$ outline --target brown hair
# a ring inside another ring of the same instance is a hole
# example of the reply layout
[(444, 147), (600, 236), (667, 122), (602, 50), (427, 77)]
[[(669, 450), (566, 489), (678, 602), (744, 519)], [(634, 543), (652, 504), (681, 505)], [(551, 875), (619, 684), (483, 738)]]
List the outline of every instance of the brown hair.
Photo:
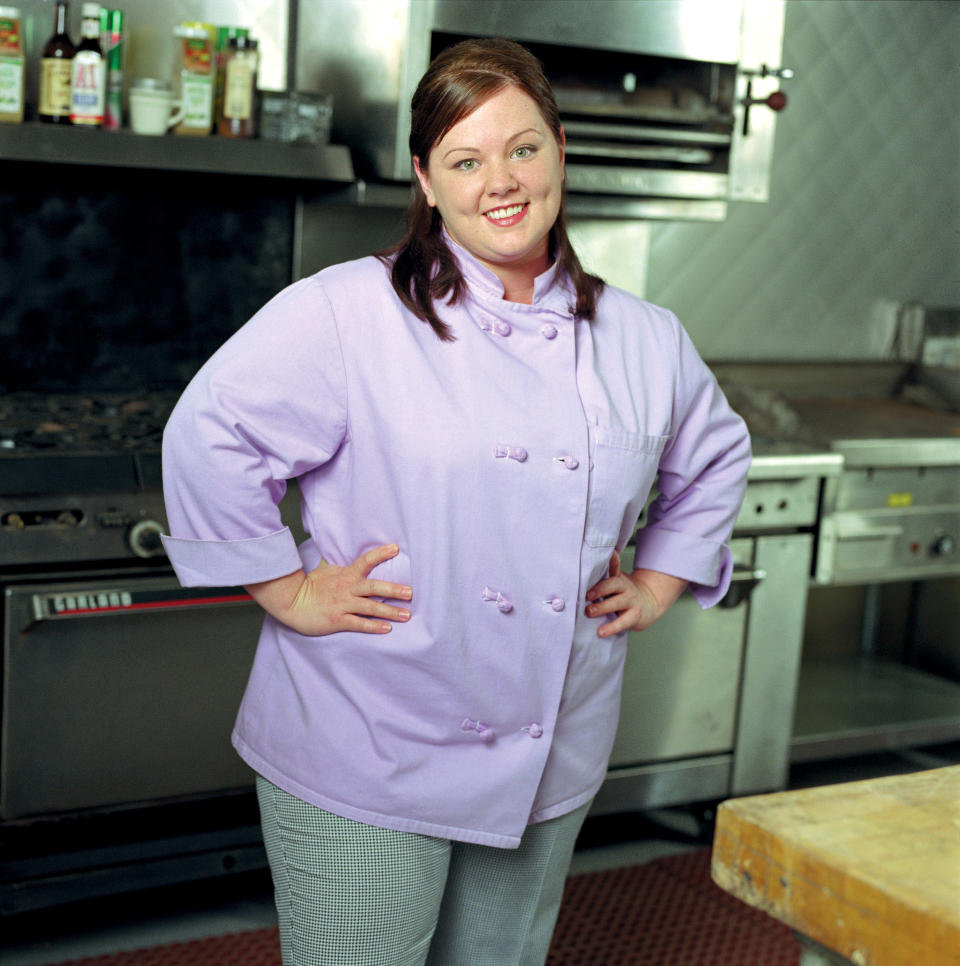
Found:
[[(426, 171), (431, 150), (453, 126), (507, 86), (517, 86), (533, 99), (558, 143), (562, 145), (562, 130), (556, 100), (539, 61), (521, 45), (511, 41), (493, 38), (462, 41), (442, 51), (432, 62), (415, 91), (411, 104), (410, 152)], [(465, 283), (455, 260), (444, 241), (440, 213), (430, 206), (418, 181), (414, 177), (405, 235), (395, 246), (377, 254), (388, 265), (392, 258), (391, 281), (402, 302), (418, 317), (429, 323), (440, 338), (452, 342), (453, 334), (435, 311), (434, 300), (446, 298), (448, 304), (457, 304), (465, 294)], [(558, 215), (551, 232), (551, 243), (562, 268), (573, 281), (577, 297), (573, 310), (578, 317), (590, 320), (595, 316), (597, 299), (603, 287), (603, 280), (584, 271), (567, 235), (565, 220), (565, 188)]]

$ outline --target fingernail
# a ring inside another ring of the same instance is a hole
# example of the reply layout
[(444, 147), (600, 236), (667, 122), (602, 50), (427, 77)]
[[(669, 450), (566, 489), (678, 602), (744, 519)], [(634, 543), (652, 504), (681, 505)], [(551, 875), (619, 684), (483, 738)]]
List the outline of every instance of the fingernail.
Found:
[(402, 593), (402, 597), (406, 599), (412, 599), (412, 588), (405, 588)]
[(399, 611), (399, 618), (405, 621), (409, 619), (411, 615), (410, 611), (404, 610)]

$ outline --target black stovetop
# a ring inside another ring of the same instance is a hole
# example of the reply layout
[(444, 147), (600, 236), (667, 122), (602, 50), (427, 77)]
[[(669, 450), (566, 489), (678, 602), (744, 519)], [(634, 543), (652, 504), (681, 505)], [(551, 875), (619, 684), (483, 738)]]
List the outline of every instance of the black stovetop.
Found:
[(69, 393), (14, 392), (0, 396), (0, 454), (52, 452), (57, 454), (134, 452), (146, 449), (159, 449), (163, 428), (178, 397), (176, 393), (163, 392)]
[(135, 491), (160, 487), (160, 445), (165, 424), (179, 393), (163, 392), (63, 393), (13, 392), (0, 396), (0, 494), (27, 494)]

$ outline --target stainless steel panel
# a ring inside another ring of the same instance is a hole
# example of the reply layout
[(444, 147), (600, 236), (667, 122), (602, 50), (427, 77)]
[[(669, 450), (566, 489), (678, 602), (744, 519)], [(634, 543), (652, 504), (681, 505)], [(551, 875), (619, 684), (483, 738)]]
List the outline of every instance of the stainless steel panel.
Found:
[(658, 808), (695, 802), (717, 800), (729, 796), (731, 769), (731, 755), (724, 754), (701, 758), (695, 758), (643, 766), (615, 768), (608, 773), (607, 779), (596, 795), (591, 810), (593, 815)]
[(886, 662), (825, 660), (804, 662), (799, 678), (794, 734), (791, 744), (791, 761), (811, 761), (960, 739), (960, 685), (901, 665)]
[(805, 448), (786, 440), (776, 444), (776, 453), (769, 450), (754, 452), (748, 476), (750, 480), (791, 480), (810, 476), (827, 478), (839, 475), (843, 467), (843, 459), (839, 454), (824, 452), (804, 452)]
[(411, 90), (429, 63), (429, 19), (434, 3), (403, 0), (340, 0), (318, 3), (311, 0), (298, 0), (297, 17), (298, 49), (296, 59), (296, 83), (298, 89), (334, 93), (333, 140), (350, 145), (357, 156), (379, 170), (392, 170), (396, 179), (405, 180), (412, 176), (408, 154), (398, 159), (398, 144), (405, 150), (409, 134), (409, 98), (401, 105), (401, 91)]
[(866, 469), (857, 468), (857, 460), (845, 462), (845, 471), (837, 482), (835, 496), (828, 509), (834, 511), (892, 509), (960, 505), (960, 448), (953, 452), (953, 465), (937, 465), (931, 457), (940, 454), (947, 457), (951, 442), (960, 447), (960, 441), (943, 440), (944, 447), (934, 446), (941, 441), (930, 440), (930, 445), (913, 446), (918, 441), (910, 441), (905, 445), (898, 445), (896, 441), (878, 441), (878, 445), (862, 453)]
[(793, 534), (780, 536), (760, 536), (756, 541), (754, 567), (767, 575), (751, 597), (746, 635), (748, 643), (743, 663), (733, 760), (731, 794), (750, 794), (786, 787), (794, 712), (795, 684), (800, 663), (813, 541), (811, 534)]
[(850, 512), (832, 513), (824, 517), (820, 524), (815, 579), (820, 584), (851, 584), (947, 577), (960, 573), (960, 512), (955, 508), (893, 509), (888, 512)]
[[(734, 743), (741, 670), (747, 620), (747, 605), (704, 611), (687, 595), (649, 630), (629, 634), (629, 649), (625, 669), (619, 728), (610, 761), (611, 769), (685, 757), (731, 752)], [(751, 567), (752, 540), (742, 539), (733, 542), (737, 565)], [(633, 568), (632, 552), (623, 553), (624, 569)]]
[(589, 0), (585, 3), (568, 0), (525, 0), (519, 3), (478, 3), (474, 0), (433, 0), (435, 29), (486, 36), (508, 36), (515, 39), (587, 46), (600, 49), (628, 51), (641, 49), (655, 55), (734, 63), (738, 60), (743, 0), (645, 0), (641, 2), (624, 2), (620, 0)]
[[(955, 474), (960, 466), (960, 439), (950, 437), (945, 434), (943, 438), (910, 439), (882, 439), (838, 440), (833, 444), (835, 449), (843, 454), (845, 468), (868, 467), (895, 467), (899, 466), (914, 467), (948, 466), (953, 468)], [(956, 432), (960, 422), (954, 419), (947, 432)]]
[(775, 76), (755, 76), (766, 68), (776, 70), (785, 65), (780, 63), (783, 36), (784, 4), (781, 0), (746, 0), (743, 18), (734, 129), (734, 138), (731, 152), (730, 199), (765, 202), (768, 198), (777, 114), (765, 105), (744, 106), (748, 91), (752, 100), (762, 100), (785, 85)]
[(704, 199), (724, 199), (727, 194), (728, 179), (726, 175), (703, 172), (610, 167), (567, 162), (565, 166), (567, 186), (570, 191), (587, 193), (618, 194), (630, 195), (639, 194), (674, 196)]
[(815, 476), (790, 479), (752, 480), (735, 525), (736, 529), (757, 531), (811, 526), (815, 523), (819, 504), (820, 480)]
[[(166, 612), (165, 608), (35, 621), (33, 603), (35, 594), (93, 592), (115, 589), (121, 580), (7, 586), (5, 593), (4, 665), (0, 778), (0, 815), (9, 818), (207, 793), (251, 784), (251, 773), (230, 746), (230, 731), (252, 661), (262, 613), (252, 604), (218, 605)], [(180, 589), (174, 577), (146, 578), (127, 583), (139, 590), (175, 597)]]

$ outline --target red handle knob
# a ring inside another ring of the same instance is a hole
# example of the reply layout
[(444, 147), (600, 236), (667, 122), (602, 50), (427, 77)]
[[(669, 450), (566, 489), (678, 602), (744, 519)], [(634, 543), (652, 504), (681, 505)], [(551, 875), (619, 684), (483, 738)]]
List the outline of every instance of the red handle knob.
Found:
[(765, 99), (764, 103), (772, 110), (776, 112), (782, 111), (787, 106), (787, 98), (785, 92), (777, 90), (773, 92)]

